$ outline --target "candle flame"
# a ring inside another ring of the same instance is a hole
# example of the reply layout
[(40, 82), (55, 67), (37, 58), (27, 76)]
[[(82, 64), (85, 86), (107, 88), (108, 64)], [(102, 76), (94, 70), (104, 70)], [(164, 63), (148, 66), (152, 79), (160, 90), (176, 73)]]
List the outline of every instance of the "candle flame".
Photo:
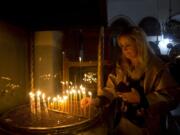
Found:
[(92, 96), (92, 94), (89, 90), (88, 95), (91, 96)]
[(40, 96), (41, 95), (41, 91), (39, 90), (36, 92), (37, 96)]

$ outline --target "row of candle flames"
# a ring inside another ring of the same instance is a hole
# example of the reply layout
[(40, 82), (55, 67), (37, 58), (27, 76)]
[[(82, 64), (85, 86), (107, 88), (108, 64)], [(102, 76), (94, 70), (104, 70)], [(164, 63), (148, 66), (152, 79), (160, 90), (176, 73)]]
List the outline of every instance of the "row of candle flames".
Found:
[(49, 110), (50, 111), (54, 111), (62, 113), (70, 114), (70, 115), (82, 117), (90, 119), (93, 111), (93, 109), (91, 105), (88, 106), (83, 108), (81, 107), (80, 103), (83, 98), (89, 97), (91, 101), (92, 97), (92, 92), (89, 91), (87, 92), (84, 86), (80, 85), (78, 89), (78, 87), (72, 87), (68, 89), (63, 91), (61, 95), (58, 95), (54, 97), (47, 97), (42, 91), (38, 90), (34, 92), (30, 92), (29, 94), (30, 100), (30, 106), (31, 114), (38, 117), (41, 117), (41, 113), (44, 112), (48, 115)]

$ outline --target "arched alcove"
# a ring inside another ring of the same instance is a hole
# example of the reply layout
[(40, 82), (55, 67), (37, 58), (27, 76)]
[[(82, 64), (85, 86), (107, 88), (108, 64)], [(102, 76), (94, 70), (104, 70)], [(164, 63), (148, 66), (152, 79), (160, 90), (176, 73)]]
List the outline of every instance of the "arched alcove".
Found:
[(141, 27), (145, 32), (148, 36), (156, 36), (161, 34), (161, 26), (158, 20), (159, 19), (155, 19), (157, 18), (150, 16), (149, 16), (142, 18), (142, 19), (139, 23), (139, 25), (138, 23), (139, 27)]
[(110, 19), (108, 26), (111, 28), (118, 28), (125, 27), (131, 25), (135, 25), (135, 24), (131, 19), (130, 17), (123, 15), (117, 15), (119, 16), (114, 16), (114, 17)]
[(164, 30), (164, 35), (167, 37), (175, 40), (176, 39), (180, 39), (180, 13), (177, 13), (172, 15), (168, 18), (167, 19)]
[(116, 16), (110, 19), (108, 26), (109, 27), (111, 31), (111, 36), (113, 37), (118, 35), (116, 34), (118, 34), (126, 27), (131, 26), (136, 24), (131, 20), (132, 19), (127, 16), (121, 15), (117, 15), (119, 16)]

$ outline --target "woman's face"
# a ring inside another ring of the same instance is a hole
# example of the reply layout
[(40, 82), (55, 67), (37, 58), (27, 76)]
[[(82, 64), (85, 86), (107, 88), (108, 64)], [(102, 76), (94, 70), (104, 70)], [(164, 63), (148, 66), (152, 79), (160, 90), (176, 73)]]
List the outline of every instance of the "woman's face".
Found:
[(119, 45), (122, 50), (122, 51), (126, 58), (130, 59), (131, 60), (136, 59), (138, 54), (137, 53), (137, 47), (136, 42), (132, 39), (128, 37), (124, 36), (121, 36), (118, 40)]

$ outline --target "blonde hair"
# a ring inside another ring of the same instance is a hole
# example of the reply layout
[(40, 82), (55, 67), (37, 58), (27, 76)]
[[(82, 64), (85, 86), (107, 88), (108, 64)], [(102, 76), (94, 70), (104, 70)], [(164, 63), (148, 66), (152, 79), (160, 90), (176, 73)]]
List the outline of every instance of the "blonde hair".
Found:
[[(153, 53), (151, 48), (150, 47), (148, 42), (146, 36), (145, 32), (140, 28), (136, 26), (131, 26), (125, 29), (118, 35), (117, 39), (118, 39), (123, 36), (126, 37), (127, 37), (135, 41), (136, 43), (137, 51), (138, 55), (138, 59), (140, 63), (137, 67), (135, 67), (131, 64), (130, 60), (126, 58), (123, 54), (122, 52), (121, 56), (120, 65), (122, 65), (123, 70), (127, 72), (132, 78), (137, 79), (143, 74), (148, 63), (150, 55), (151, 54)], [(118, 44), (120, 44), (119, 41)]]

